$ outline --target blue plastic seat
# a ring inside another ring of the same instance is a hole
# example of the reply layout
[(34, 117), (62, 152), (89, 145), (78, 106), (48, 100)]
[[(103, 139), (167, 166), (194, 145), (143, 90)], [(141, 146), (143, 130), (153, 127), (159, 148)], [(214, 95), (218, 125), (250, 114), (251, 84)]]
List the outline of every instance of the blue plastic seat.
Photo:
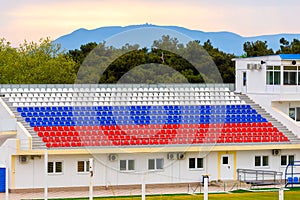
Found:
[(299, 178), (298, 177), (294, 177), (293, 183), (294, 182), (295, 183), (299, 183)]
[(51, 111), (51, 107), (46, 107), (46, 111)]

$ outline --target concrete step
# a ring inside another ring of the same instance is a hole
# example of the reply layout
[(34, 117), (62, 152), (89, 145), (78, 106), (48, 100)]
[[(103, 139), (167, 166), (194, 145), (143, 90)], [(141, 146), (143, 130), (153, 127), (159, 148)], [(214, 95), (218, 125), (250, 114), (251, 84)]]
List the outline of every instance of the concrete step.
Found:
[(239, 99), (243, 100), (259, 113), (263, 117), (267, 119), (268, 121), (272, 123), (274, 127), (277, 127), (279, 131), (283, 132), (290, 140), (292, 142), (299, 142), (300, 140), (300, 139), (289, 130), (288, 129), (286, 126), (277, 120), (269, 113), (258, 104), (256, 103), (246, 95), (244, 94), (236, 94), (241, 98)]

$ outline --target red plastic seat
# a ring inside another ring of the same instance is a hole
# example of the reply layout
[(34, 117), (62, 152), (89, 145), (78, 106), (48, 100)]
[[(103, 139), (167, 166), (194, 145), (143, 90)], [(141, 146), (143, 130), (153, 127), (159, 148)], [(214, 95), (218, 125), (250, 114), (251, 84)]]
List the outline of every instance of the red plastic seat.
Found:
[(41, 131), (39, 131), (38, 134), (39, 137), (43, 137), (43, 132)]

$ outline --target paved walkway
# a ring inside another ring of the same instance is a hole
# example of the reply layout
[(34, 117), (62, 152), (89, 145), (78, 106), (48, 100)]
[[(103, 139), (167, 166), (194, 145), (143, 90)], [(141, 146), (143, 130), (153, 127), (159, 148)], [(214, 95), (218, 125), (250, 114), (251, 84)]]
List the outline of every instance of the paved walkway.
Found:
[[(109, 196), (118, 196), (137, 195), (141, 195), (141, 189), (137, 188), (131, 189), (121, 188), (115, 189), (112, 187), (108, 189), (102, 189), (94, 190), (94, 197)], [(173, 194), (192, 193), (191, 188), (188, 192), (188, 185), (184, 186), (180, 186), (160, 187), (146, 187), (146, 195), (157, 194)], [(73, 198), (88, 197), (89, 191), (58, 191), (54, 192), (48, 192), (48, 198)], [(9, 200), (40, 199), (44, 198), (44, 192), (26, 192), (22, 193), (9, 193)], [(224, 192), (224, 187), (218, 187), (210, 186), (208, 191), (219, 192)], [(0, 193), (0, 200), (5, 200), (5, 193)], [(196, 191), (197, 193), (201, 192), (199, 186)], [(192, 188), (195, 189), (197, 185), (193, 185)], [(227, 190), (231, 189), (228, 186)], [(202, 189), (203, 192), (203, 186)]]

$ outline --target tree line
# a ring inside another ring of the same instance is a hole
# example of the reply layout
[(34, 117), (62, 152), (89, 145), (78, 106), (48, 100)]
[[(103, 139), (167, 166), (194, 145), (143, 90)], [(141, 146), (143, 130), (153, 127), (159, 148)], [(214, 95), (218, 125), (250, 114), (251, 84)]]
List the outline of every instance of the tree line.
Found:
[[(162, 36), (162, 38), (154, 41), (151, 48), (141, 47), (135, 43), (134, 45), (126, 44), (119, 48), (108, 46), (105, 42), (99, 43), (92, 42), (87, 44), (81, 45), (79, 49), (63, 51), (58, 44), (54, 44), (49, 38), (42, 39), (37, 43), (26, 41), (17, 48), (13, 47), (4, 39), (0, 39), (0, 84), (62, 84), (85, 83), (197, 83), (234, 83), (235, 79), (235, 72), (233, 58), (237, 57), (236, 55), (224, 52), (214, 47), (209, 40), (204, 42), (202, 45), (200, 41), (191, 41), (185, 45), (180, 43), (177, 39), (169, 36)], [(300, 54), (300, 41), (296, 39), (289, 41), (282, 37), (279, 42), (280, 44), (280, 49), (276, 51), (268, 47), (267, 41), (245, 42), (243, 46), (244, 52), (243, 57), (261, 56), (275, 54)]]

